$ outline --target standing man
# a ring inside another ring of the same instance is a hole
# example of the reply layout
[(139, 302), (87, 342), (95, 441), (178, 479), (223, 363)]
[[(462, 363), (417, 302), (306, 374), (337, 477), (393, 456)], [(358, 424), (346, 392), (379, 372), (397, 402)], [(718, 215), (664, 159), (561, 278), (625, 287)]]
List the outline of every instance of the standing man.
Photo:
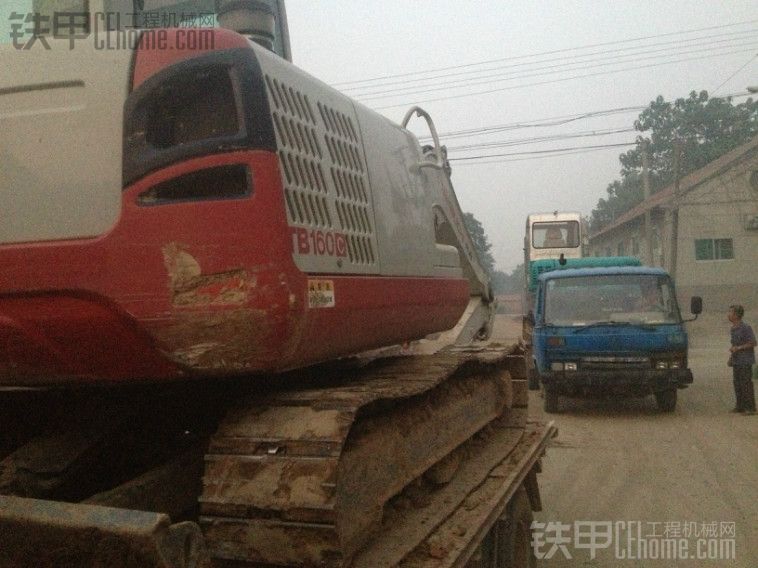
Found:
[(752, 377), (752, 366), (755, 362), (755, 355), (756, 339), (752, 328), (743, 322), (744, 308), (740, 305), (733, 305), (729, 307), (728, 319), (732, 323), (731, 332), (731, 343), (729, 364), (733, 369), (733, 377), (736, 400), (736, 405), (732, 412), (740, 412), (744, 415), (756, 415), (756, 407)]

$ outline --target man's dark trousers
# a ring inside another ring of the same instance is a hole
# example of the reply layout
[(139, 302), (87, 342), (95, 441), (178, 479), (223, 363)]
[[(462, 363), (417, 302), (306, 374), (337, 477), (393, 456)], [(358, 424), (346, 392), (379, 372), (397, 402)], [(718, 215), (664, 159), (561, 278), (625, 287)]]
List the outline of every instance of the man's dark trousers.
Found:
[(754, 395), (754, 389), (752, 379), (752, 365), (737, 365), (733, 367), (733, 378), (736, 400), (736, 409), (740, 411), (756, 411), (756, 405)]

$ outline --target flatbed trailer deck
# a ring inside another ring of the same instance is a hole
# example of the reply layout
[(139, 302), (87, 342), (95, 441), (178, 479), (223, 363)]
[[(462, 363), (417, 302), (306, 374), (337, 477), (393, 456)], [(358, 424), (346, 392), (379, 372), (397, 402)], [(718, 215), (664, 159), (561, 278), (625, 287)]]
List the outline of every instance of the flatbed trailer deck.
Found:
[[(528, 566), (531, 511), (541, 509), (537, 478), (543, 453), (557, 428), (529, 421), (523, 353), (514, 348), (501, 348), (449, 349), (435, 355), (403, 357), (379, 361), (342, 373), (338, 386), (279, 391), (265, 396), (249, 391), (237, 393), (204, 451), (204, 470), (201, 495), (184, 495), (201, 503), (198, 515), (174, 525), (166, 512), (142, 512), (131, 508), (149, 509), (149, 498), (193, 483), (184, 478), (199, 468), (186, 453), (179, 457), (180, 468), (162, 464), (138, 478), (84, 500), (86, 504), (0, 496), (0, 566), (149, 566), (175, 568), (214, 566), (430, 566)], [(34, 439), (0, 462), (3, 483), (35, 462), (21, 459), (51, 442)]]

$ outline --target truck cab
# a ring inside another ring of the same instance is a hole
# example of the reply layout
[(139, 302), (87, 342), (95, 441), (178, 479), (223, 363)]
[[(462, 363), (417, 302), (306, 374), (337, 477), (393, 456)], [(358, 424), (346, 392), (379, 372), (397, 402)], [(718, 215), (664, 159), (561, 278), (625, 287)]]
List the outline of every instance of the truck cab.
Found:
[[(663, 269), (637, 266), (565, 269), (543, 273), (539, 276), (535, 298), (533, 341), (533, 354), (536, 374), (543, 389), (546, 412), (558, 412), (559, 397), (620, 396), (646, 396), (653, 394), (660, 409), (667, 412), (675, 410), (678, 389), (686, 388), (694, 380), (687, 359), (688, 342), (672, 279)], [(691, 311), (697, 315), (702, 309), (702, 299), (693, 297)]]
[(582, 255), (582, 222), (580, 213), (555, 211), (551, 213), (533, 213), (527, 216), (525, 231), (524, 246), (525, 285), (522, 301), (525, 315), (531, 311), (533, 303), (533, 295), (536, 283), (533, 278), (538, 265), (555, 262), (565, 263), (567, 259), (580, 259)]
[(524, 244), (525, 258), (527, 262), (543, 259), (557, 259), (562, 256), (566, 258), (580, 258), (582, 255), (581, 244), (582, 246), (581, 213), (555, 211), (551, 213), (534, 213), (527, 216)]

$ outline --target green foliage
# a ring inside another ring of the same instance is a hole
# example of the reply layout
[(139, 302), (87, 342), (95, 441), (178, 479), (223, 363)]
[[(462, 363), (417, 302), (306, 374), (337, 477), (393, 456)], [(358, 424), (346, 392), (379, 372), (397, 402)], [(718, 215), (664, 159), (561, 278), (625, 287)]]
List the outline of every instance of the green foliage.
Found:
[(495, 294), (518, 293), (523, 289), (524, 279), (524, 264), (519, 265), (510, 275), (494, 268), (495, 263), (491, 251), (491, 245), (482, 225), (475, 217), (472, 213), (464, 213), (464, 223), (471, 237), (479, 259), (483, 267), (490, 276), (493, 291)]
[(495, 294), (501, 294), (508, 293), (508, 281), (509, 275), (504, 272), (499, 270), (495, 270), (491, 276), (492, 289)]
[(492, 275), (494, 271), (494, 259), (491, 252), (491, 245), (481, 223), (475, 217), (472, 213), (464, 213), (464, 223), (471, 237), (480, 262), (488, 274)]
[(502, 271), (495, 271), (492, 278), (493, 288), (495, 294), (507, 294), (522, 293), (524, 286), (525, 279), (524, 270), (524, 264), (519, 264), (509, 275)]
[(608, 224), (623, 213), (641, 202), (643, 198), (642, 167), (643, 144), (648, 143), (651, 190), (652, 194), (673, 182), (675, 143), (680, 143), (680, 177), (701, 168), (740, 145), (745, 143), (758, 134), (758, 102), (748, 98), (744, 103), (734, 105), (730, 98), (709, 98), (706, 90), (699, 93), (692, 91), (688, 98), (680, 98), (672, 103), (659, 96), (640, 114), (634, 125), (636, 130), (647, 135), (637, 137), (636, 146), (619, 157), (621, 178), (610, 183), (606, 189), (607, 197), (600, 199), (592, 213), (590, 224), (593, 232)]

